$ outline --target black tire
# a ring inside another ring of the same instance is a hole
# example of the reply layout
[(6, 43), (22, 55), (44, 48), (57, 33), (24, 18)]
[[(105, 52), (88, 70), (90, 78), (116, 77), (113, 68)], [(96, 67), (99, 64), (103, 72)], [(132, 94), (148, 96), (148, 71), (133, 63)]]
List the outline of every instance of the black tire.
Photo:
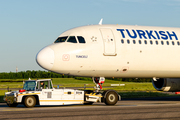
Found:
[(87, 102), (89, 103), (84, 103), (84, 105), (92, 105), (94, 103), (92, 102)]
[(6, 104), (10, 107), (15, 107), (19, 104), (18, 103), (8, 104), (8, 103)]
[(118, 96), (116, 92), (112, 91), (107, 91), (107, 93), (105, 97), (105, 101), (104, 99), (106, 105), (115, 105), (116, 104), (118, 100)]
[(27, 96), (26, 98), (25, 96), (24, 102), (24, 106), (28, 108), (33, 107), (36, 105), (36, 98), (33, 96)]

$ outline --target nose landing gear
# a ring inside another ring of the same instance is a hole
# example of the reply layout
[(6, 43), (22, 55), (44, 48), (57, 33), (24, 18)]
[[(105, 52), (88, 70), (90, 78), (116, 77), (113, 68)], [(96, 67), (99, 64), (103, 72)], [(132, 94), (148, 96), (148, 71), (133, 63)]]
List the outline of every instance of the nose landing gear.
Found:
[(103, 77), (92, 77), (93, 82), (95, 83), (95, 87), (93, 88), (95, 88), (95, 92), (89, 93), (92, 95), (99, 95), (101, 96), (101, 100), (100, 101), (105, 103), (107, 105), (115, 105), (119, 99), (120, 100), (121, 100), (121, 96), (114, 90), (107, 90), (103, 92), (102, 89), (102, 85), (105, 81), (105, 78)]
[(98, 92), (100, 91), (98, 90), (102, 90), (102, 85), (105, 81), (105, 78), (103, 77), (92, 77), (93, 82), (95, 83), (95, 87), (94, 87), (97, 93)]

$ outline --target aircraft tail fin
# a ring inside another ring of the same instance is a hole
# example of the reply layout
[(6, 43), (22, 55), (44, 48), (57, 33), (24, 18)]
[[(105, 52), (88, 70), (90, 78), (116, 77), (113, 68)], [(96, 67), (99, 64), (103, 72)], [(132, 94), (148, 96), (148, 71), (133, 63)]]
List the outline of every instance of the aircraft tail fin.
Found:
[(101, 19), (99, 23), (99, 25), (103, 25), (102, 24), (103, 19)]

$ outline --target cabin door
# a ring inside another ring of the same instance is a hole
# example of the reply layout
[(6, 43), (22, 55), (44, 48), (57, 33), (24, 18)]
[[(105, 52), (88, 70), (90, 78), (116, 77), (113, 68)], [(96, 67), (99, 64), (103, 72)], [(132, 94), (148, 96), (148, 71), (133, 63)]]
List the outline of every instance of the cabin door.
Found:
[(112, 30), (108, 28), (101, 28), (100, 30), (102, 37), (104, 45), (104, 55), (107, 56), (115, 56), (116, 54), (116, 48), (114, 36)]

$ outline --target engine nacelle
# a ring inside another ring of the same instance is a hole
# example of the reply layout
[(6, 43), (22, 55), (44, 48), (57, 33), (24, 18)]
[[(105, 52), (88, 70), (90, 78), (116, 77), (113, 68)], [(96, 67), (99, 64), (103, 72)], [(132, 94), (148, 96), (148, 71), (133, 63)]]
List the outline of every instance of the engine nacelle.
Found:
[(161, 91), (172, 92), (176, 92), (180, 91), (180, 78), (161, 78), (157, 79), (153, 79), (152, 82), (153, 85), (156, 90)]

